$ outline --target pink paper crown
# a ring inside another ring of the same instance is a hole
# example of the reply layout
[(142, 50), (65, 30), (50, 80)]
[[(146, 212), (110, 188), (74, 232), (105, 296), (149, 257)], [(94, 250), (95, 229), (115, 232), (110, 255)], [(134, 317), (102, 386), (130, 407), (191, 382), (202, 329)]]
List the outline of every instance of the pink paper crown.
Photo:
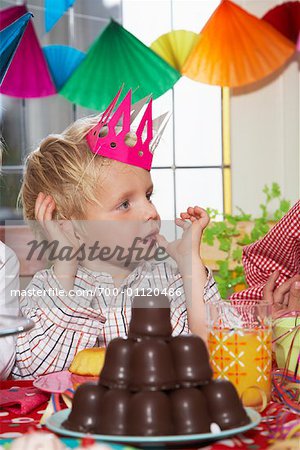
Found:
[[(133, 105), (131, 105), (132, 92), (130, 89), (118, 107), (113, 113), (113, 111), (123, 89), (121, 88), (111, 103), (101, 116), (98, 124), (89, 131), (86, 138), (91, 151), (96, 154), (128, 164), (150, 170), (154, 151), (159, 142), (167, 123), (167, 120), (161, 130), (159, 130), (167, 115), (167, 112), (152, 121), (152, 98), (149, 97), (141, 100)], [(135, 131), (130, 129), (131, 125), (149, 98), (150, 100), (139, 124)], [(136, 136), (136, 143), (131, 146), (126, 144), (125, 140), (129, 132)], [(153, 130), (157, 132), (153, 141)]]

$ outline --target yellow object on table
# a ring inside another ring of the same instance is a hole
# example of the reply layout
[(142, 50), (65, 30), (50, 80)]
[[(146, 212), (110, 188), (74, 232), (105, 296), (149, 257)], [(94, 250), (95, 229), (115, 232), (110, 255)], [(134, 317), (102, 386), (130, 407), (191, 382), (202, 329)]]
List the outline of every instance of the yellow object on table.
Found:
[[(273, 336), (275, 343), (275, 353), (277, 365), (281, 369), (285, 368), (294, 374), (297, 368), (298, 359), (300, 354), (300, 316), (296, 316), (294, 317), (287, 317), (276, 319), (274, 323), (273, 330)], [(299, 372), (300, 370), (299, 366), (298, 368)]]
[(208, 344), (211, 364), (215, 378), (221, 378), (229, 380), (233, 383), (242, 399), (244, 406), (256, 407), (270, 400), (271, 390), (271, 363), (272, 341), (272, 333), (270, 329), (239, 330), (231, 329), (212, 329), (209, 334), (208, 339)]
[(85, 349), (77, 353), (69, 369), (70, 372), (77, 375), (98, 377), (103, 367), (105, 358), (106, 349), (101, 347), (102, 348), (97, 348), (93, 348)]

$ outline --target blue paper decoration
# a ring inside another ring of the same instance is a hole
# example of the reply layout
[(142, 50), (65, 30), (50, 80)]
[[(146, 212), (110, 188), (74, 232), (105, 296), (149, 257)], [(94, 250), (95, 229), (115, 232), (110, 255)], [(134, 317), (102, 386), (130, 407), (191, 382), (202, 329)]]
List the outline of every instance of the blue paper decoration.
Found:
[(51, 45), (43, 48), (43, 51), (49, 67), (53, 81), (58, 91), (62, 87), (73, 72), (86, 56), (83, 52), (75, 48), (62, 45)]
[(49, 32), (53, 27), (70, 7), (74, 4), (75, 0), (45, 0), (45, 24), (46, 32)]
[(25, 31), (27, 25), (29, 21), (33, 15), (30, 13), (26, 13), (21, 17), (5, 28), (0, 32), (0, 85), (7, 71), (21, 39)]

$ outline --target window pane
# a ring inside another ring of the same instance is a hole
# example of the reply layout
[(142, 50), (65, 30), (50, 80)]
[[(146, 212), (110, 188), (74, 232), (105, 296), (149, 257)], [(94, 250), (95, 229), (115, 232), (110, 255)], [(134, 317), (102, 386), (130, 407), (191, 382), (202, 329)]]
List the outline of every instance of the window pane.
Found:
[[(75, 41), (73, 45), (75, 47), (82, 51), (86, 52), (91, 45), (109, 23), (109, 20), (105, 19), (105, 20), (92, 20), (87, 17), (78, 17), (75, 13)], [(95, 15), (95, 19), (98, 17)]]
[(175, 108), (175, 141), (176, 165), (187, 166), (197, 166), (221, 165), (221, 150), (222, 146), (221, 131), (221, 89), (217, 87), (198, 83), (183, 77), (177, 83), (174, 88), (175, 96), (174, 104)]
[(174, 218), (174, 194), (173, 171), (170, 169), (153, 169), (151, 172), (154, 188), (153, 202), (157, 209), (160, 215), (162, 220), (168, 220)]
[(219, 5), (220, 1), (218, 0), (173, 0), (173, 29), (184, 29), (192, 31), (199, 33), (217, 6)]
[(5, 175), (1, 175), (0, 182), (1, 197), (0, 206), (0, 220), (10, 219), (14, 219), (22, 216), (22, 212), (16, 213), (16, 207), (17, 199), (21, 186), (22, 174), (6, 174)]
[(147, 45), (149, 45), (161, 35), (171, 30), (171, 5), (170, 0), (123, 0), (123, 26), (136, 36), (140, 40)]
[(176, 174), (176, 203), (177, 217), (181, 212), (185, 212), (188, 207), (197, 205), (204, 208), (211, 208), (219, 210), (222, 214), (223, 210), (222, 193), (222, 169), (176, 169), (175, 176)]
[(163, 133), (162, 137), (158, 146), (154, 153), (153, 162), (153, 166), (159, 167), (166, 166), (172, 166), (173, 162), (173, 129), (172, 106), (172, 91), (170, 90), (153, 102), (153, 118), (159, 117), (163, 113), (168, 112), (171, 116), (167, 125)]
[(59, 95), (52, 96), (38, 99), (30, 99), (25, 102), (26, 118), (26, 153), (27, 153), (35, 149), (39, 144), (41, 140), (45, 138), (48, 134), (61, 132), (73, 121), (72, 108), (72, 104)]
[(24, 132), (24, 127), (25, 113), (22, 109), (22, 100), (6, 96), (7, 95), (0, 95), (0, 113), (1, 131), (2, 137), (5, 143), (5, 148), (3, 156), (3, 165), (21, 165), (22, 144)]
[(95, 18), (105, 18), (109, 19), (113, 17), (114, 18), (119, 21), (121, 20), (121, 0), (104, 0), (100, 1), (90, 0), (77, 0), (74, 4), (75, 14), (79, 13), (80, 14), (88, 16), (91, 16)]

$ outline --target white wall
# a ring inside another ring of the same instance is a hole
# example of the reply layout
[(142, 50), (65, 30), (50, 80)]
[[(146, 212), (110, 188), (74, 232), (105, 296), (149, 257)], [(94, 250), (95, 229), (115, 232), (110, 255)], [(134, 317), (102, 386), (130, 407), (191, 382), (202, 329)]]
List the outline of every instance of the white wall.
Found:
[[(259, 204), (263, 199), (262, 189), (265, 184), (269, 185), (274, 181), (280, 184), (283, 195), (294, 203), (300, 196), (300, 180), (299, 171), (300, 167), (299, 148), (300, 100), (299, 76), (300, 58), (297, 62), (296, 57), (290, 64), (274, 76), (251, 87), (232, 91), (231, 98), (231, 134), (233, 207), (237, 206), (253, 214), (259, 214)], [(243, 8), (261, 18), (264, 13), (282, 1), (251, 1), (237, 1)]]

